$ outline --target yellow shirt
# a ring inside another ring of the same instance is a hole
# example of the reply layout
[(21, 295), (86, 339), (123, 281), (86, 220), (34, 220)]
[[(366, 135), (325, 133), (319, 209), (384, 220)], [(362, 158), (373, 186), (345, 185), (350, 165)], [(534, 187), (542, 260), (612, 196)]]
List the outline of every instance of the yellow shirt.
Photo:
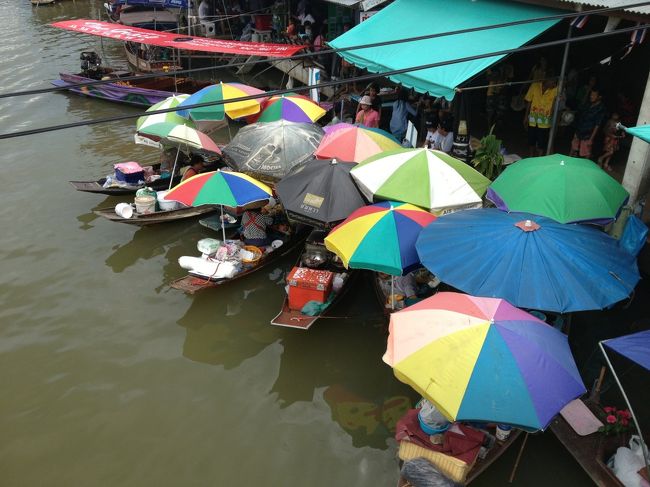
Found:
[(552, 88), (545, 91), (542, 90), (542, 82), (536, 82), (531, 84), (525, 97), (526, 101), (531, 103), (531, 108), (529, 114), (529, 126), (543, 128), (550, 128), (552, 111), (554, 106), (554, 102), (557, 95), (557, 87)]

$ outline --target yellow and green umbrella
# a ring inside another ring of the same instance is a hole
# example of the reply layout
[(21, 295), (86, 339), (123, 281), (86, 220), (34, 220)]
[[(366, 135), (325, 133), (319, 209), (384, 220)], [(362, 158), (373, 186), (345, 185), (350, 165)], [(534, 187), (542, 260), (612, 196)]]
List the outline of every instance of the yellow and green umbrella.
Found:
[[(260, 104), (265, 98), (259, 98), (233, 102), (226, 101), (253, 95), (262, 95), (265, 91), (239, 83), (220, 83), (208, 86), (191, 95), (180, 104), (181, 109), (177, 112), (183, 117), (196, 121), (214, 121), (223, 120), (226, 115), (232, 119), (250, 116), (260, 111)], [(193, 105), (214, 102), (227, 102), (217, 104), (193, 108), (182, 108)]]
[(482, 197), (491, 181), (468, 165), (442, 152), (420, 148), (412, 149), (399, 148), (399, 149), (381, 153), (364, 160), (351, 171), (351, 175), (366, 198), (370, 200), (393, 200), (406, 202), (429, 209), (436, 214), (442, 214), (449, 210), (477, 207), (482, 206)]

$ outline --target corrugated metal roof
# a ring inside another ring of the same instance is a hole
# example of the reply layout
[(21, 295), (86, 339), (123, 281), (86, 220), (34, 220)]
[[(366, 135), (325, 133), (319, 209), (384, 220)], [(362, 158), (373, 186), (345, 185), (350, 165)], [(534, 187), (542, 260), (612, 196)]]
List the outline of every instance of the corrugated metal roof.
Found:
[[(563, 3), (570, 3), (582, 5), (589, 7), (602, 7), (609, 8), (621, 6), (637, 4), (642, 2), (644, 0), (558, 0)], [(640, 7), (634, 7), (629, 9), (625, 9), (625, 11), (638, 14), (650, 15), (650, 6), (644, 6)], [(615, 16), (615, 13), (611, 14)]]
[(348, 7), (353, 7), (357, 5), (362, 0), (324, 0), (331, 3), (339, 4)]

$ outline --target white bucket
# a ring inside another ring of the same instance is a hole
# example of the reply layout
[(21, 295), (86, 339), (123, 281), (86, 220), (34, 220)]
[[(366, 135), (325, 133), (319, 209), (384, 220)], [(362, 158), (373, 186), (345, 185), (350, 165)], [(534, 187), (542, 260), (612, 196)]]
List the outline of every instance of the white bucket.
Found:
[(157, 199), (158, 205), (161, 211), (167, 211), (176, 210), (178, 207), (178, 202), (171, 200), (166, 200), (165, 197), (169, 191), (157, 191)]
[(155, 212), (155, 207), (156, 199), (152, 196), (139, 196), (134, 199), (135, 204), (137, 213), (142, 214), (146, 214)]
[(123, 218), (128, 219), (132, 217), (133, 215), (133, 207), (128, 203), (120, 203), (116, 205), (115, 209), (115, 213), (119, 216)]
[(497, 424), (496, 430), (496, 434), (495, 435), (497, 440), (502, 441), (503, 441), (507, 440), (510, 435), (512, 428), (512, 426), (503, 424)]

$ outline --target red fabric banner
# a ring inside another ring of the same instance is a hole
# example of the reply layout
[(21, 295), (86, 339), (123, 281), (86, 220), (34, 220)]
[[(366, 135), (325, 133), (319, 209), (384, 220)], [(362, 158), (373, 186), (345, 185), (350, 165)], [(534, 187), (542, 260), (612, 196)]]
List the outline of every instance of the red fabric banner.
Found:
[(223, 40), (193, 36), (187, 36), (176, 33), (162, 32), (99, 21), (81, 19), (51, 23), (51, 26), (67, 30), (125, 41), (135, 42), (162, 47), (186, 50), (243, 55), (252, 55), (278, 58), (289, 57), (302, 50), (304, 46), (289, 44), (265, 43)]

